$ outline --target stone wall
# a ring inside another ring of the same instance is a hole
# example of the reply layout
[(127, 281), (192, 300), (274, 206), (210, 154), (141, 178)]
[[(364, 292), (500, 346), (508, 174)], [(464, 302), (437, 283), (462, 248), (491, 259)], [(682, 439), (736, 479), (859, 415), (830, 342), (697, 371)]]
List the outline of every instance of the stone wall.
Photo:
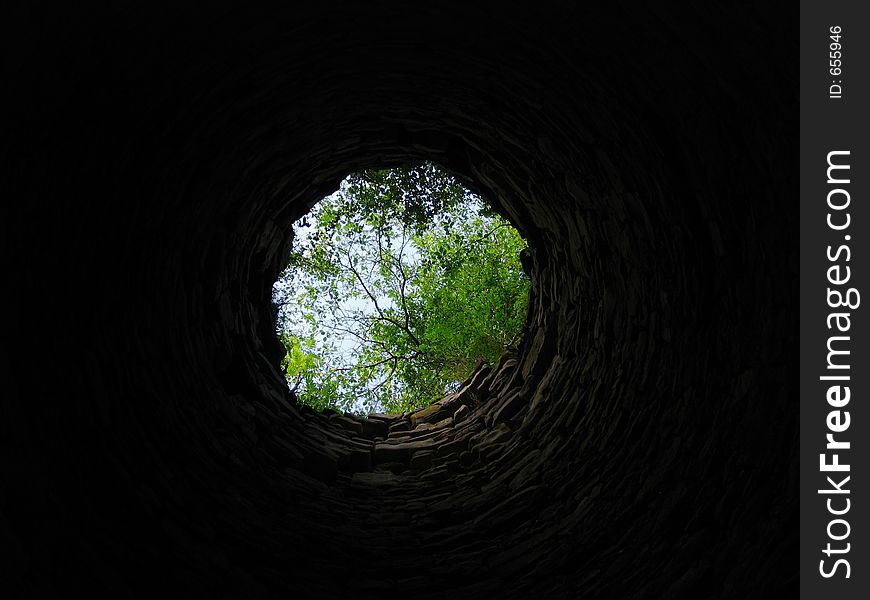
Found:
[[(0, 524), (13, 596), (66, 597), (81, 589), (93, 597), (382, 598), (395, 594), (417, 598), (771, 598), (797, 585), (797, 242), (796, 211), (797, 77), (795, 24), (765, 8), (737, 10), (724, 3), (677, 10), (569, 4), (484, 7), (473, 3), (318, 3), (268, 12), (220, 1), (205, 8), (143, 6), (92, 10), (19, 5), (8, 20), (5, 85), (13, 92), (3, 125), (3, 265), (6, 299)], [(487, 198), (527, 236), (534, 250), (526, 264), (534, 284), (526, 335), (518, 352), (476, 372), (460, 391), (419, 412), (358, 418), (299, 407), (281, 379), (269, 299), (290, 245), (290, 224), (355, 169), (434, 159)]]

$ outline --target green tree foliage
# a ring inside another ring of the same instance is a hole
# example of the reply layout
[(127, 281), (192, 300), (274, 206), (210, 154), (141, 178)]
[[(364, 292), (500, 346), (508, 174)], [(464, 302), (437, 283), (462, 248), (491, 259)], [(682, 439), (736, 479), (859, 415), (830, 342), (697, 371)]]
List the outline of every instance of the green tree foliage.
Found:
[(342, 410), (399, 412), (427, 405), (458, 385), (480, 361), (494, 363), (505, 349), (518, 343), (526, 314), (529, 282), (519, 263), (519, 252), (527, 246), (515, 229), (448, 174), (430, 163), (397, 169), (366, 171), (350, 176), (336, 193), (322, 201), (294, 227), (296, 238), (287, 268), (274, 288), (274, 300), (279, 306), (279, 335), (288, 352), (282, 364), (287, 380), (303, 402), (318, 409), (328, 406)]

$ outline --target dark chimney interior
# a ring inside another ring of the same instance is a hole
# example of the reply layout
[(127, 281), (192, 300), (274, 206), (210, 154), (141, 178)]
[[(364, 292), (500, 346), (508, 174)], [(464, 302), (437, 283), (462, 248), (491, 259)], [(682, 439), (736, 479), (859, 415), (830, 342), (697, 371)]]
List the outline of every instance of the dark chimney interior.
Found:
[[(556, 7), (392, 2), (287, 4), (277, 12), (222, 1), (201, 7), (145, 4), (89, 10), (21, 3), (5, 24), (7, 105), (2, 138), (4, 178), (5, 376), (0, 527), (12, 596), (69, 598), (75, 590), (97, 597), (330, 598), (674, 599), (775, 598), (797, 587), (797, 201), (797, 37), (795, 22), (765, 5), (738, 10), (724, 1), (678, 8), (569, 3)], [(417, 161), (435, 160), (487, 197), (524, 232), (531, 244), (532, 301), (522, 348), (426, 413), (363, 419), (314, 412), (295, 404), (279, 371), (269, 292), (288, 255), (291, 223), (353, 170)]]

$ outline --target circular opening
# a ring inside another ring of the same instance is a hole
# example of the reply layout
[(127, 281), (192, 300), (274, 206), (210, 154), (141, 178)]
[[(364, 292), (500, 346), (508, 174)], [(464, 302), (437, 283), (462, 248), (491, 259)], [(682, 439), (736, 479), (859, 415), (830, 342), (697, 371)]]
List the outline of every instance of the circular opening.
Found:
[(274, 285), (272, 297), (278, 334), (287, 352), (280, 366), (291, 388), (302, 403), (317, 409), (332, 409), (355, 413), (398, 413), (422, 408), (454, 391), (479, 368), (495, 364), (504, 353), (515, 349), (520, 341), (528, 307), (529, 281), (519, 257), (529, 248), (517, 229), (446, 171), (429, 162), (388, 169), (359, 171), (348, 176), (334, 193), (323, 199), (293, 225), (293, 243), (288, 265)]

